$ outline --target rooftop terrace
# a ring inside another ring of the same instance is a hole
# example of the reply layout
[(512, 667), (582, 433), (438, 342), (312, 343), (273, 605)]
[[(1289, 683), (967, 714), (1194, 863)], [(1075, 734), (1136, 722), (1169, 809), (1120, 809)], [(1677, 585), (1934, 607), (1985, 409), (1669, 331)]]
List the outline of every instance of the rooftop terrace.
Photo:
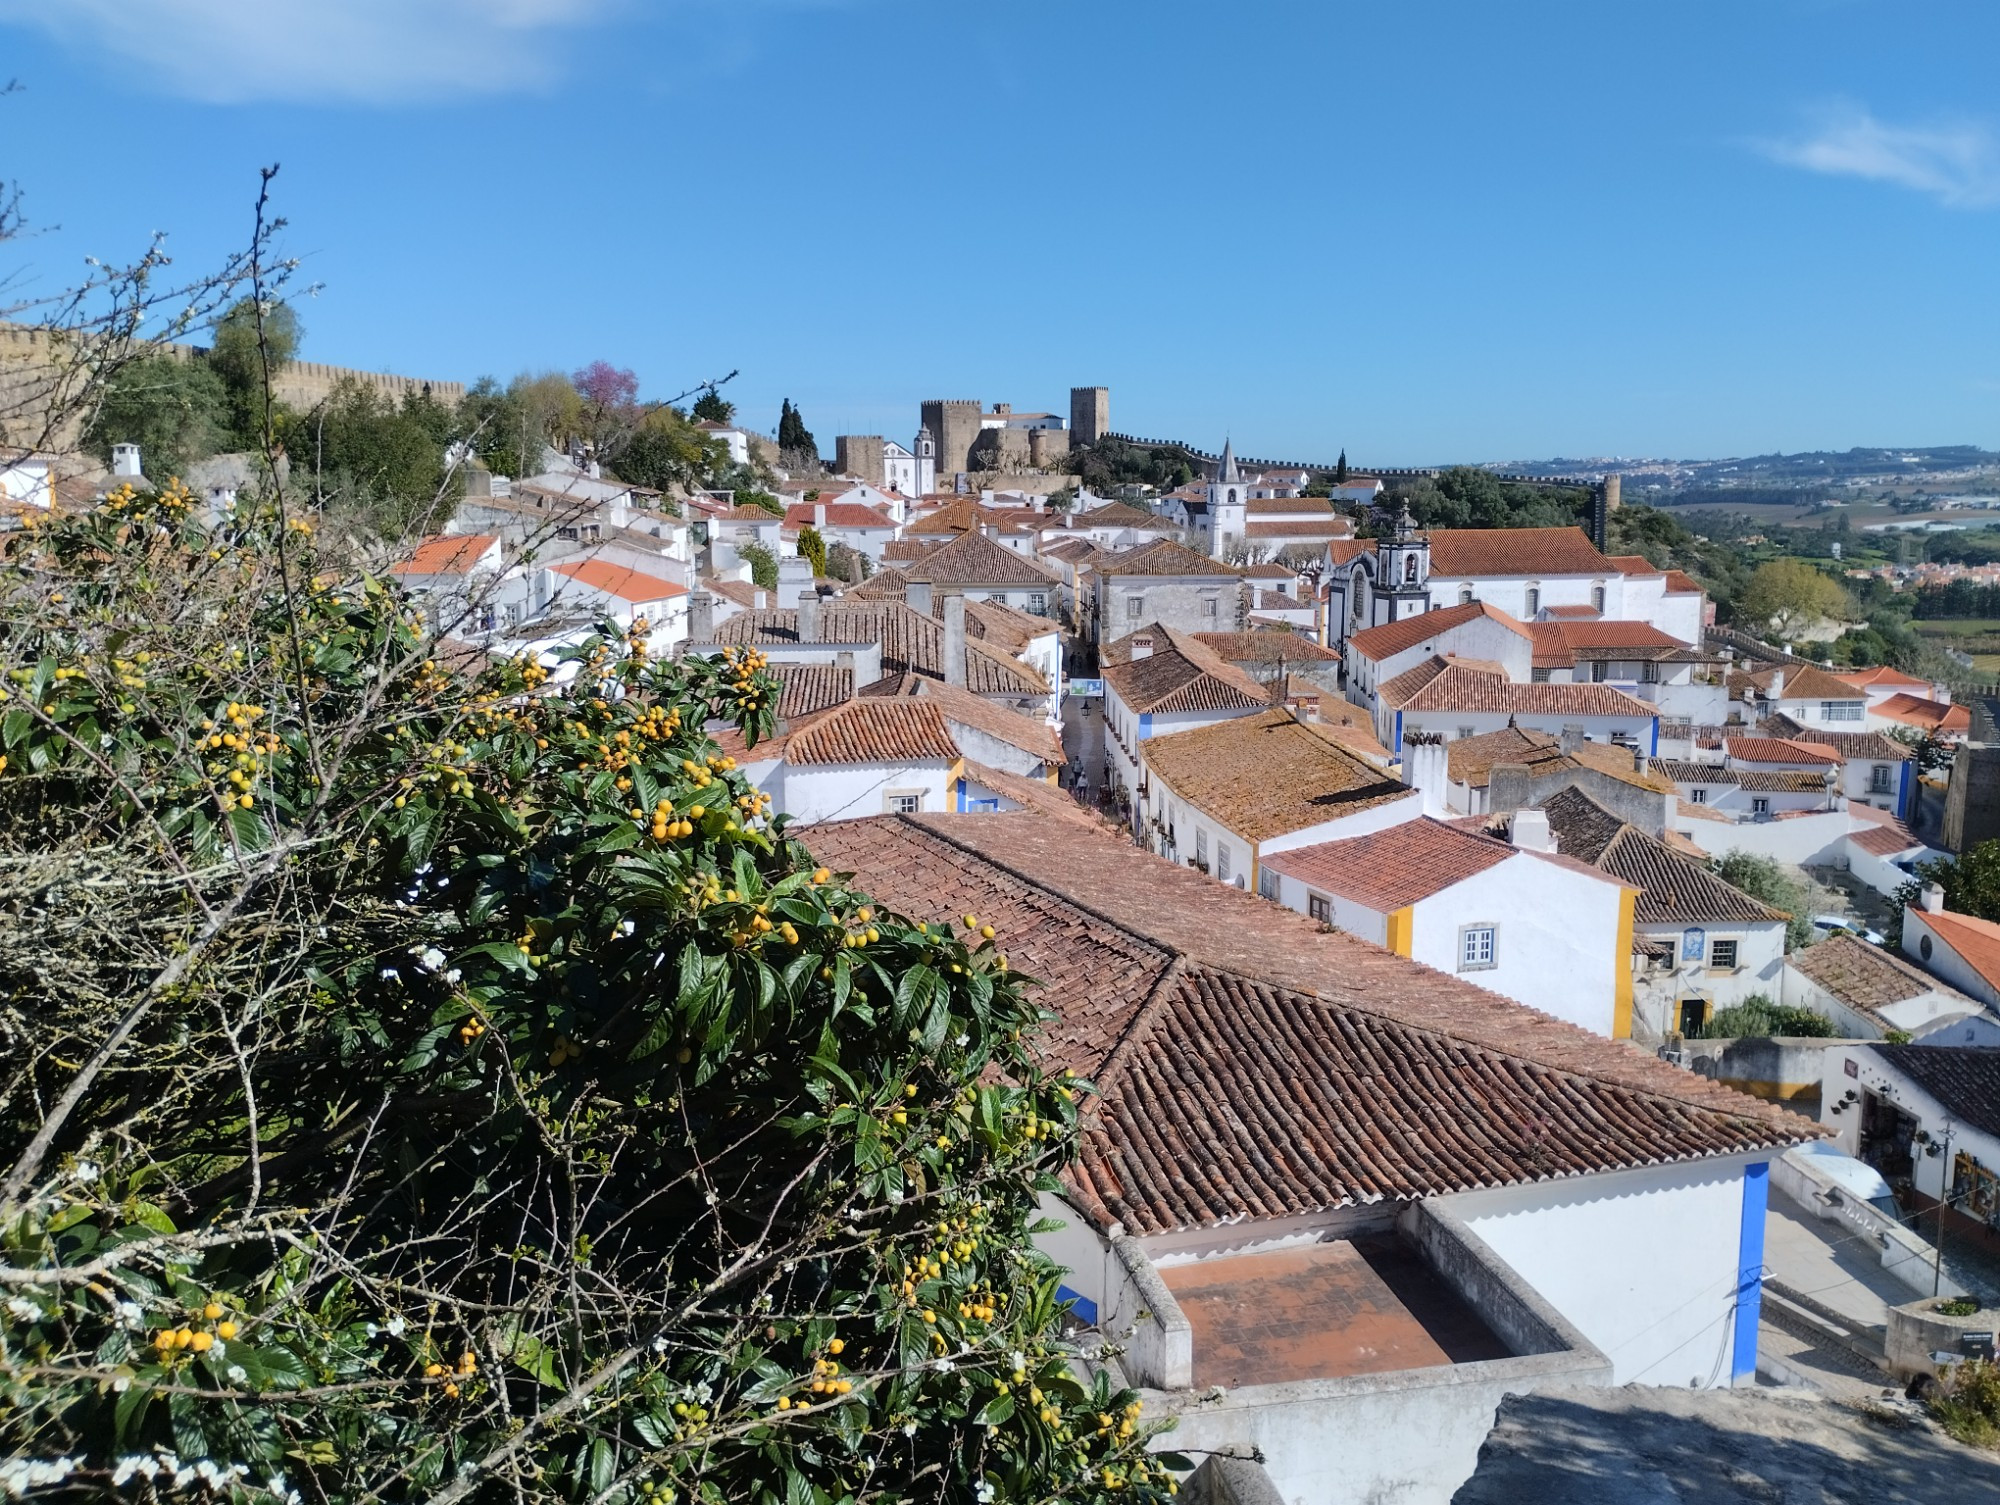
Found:
[(1509, 1350), (1409, 1244), (1388, 1233), (1267, 1253), (1218, 1257), (1158, 1269), (1193, 1329), (1194, 1386), (1226, 1388), (1399, 1371), (1510, 1357)]

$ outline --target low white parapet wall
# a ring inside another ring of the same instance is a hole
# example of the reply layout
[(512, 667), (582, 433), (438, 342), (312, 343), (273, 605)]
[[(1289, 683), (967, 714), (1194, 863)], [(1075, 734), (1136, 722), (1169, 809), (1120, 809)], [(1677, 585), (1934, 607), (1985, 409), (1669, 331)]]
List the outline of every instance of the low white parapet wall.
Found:
[(1939, 1297), (1954, 1297), (1966, 1294), (1964, 1288), (1940, 1271), (1937, 1247), (1870, 1204), (1863, 1202), (1805, 1157), (1786, 1155), (1772, 1161), (1771, 1175), (1773, 1187), (1822, 1220), (1837, 1221), (1877, 1249), (1882, 1268), (1917, 1295), (1932, 1296), (1934, 1283)]

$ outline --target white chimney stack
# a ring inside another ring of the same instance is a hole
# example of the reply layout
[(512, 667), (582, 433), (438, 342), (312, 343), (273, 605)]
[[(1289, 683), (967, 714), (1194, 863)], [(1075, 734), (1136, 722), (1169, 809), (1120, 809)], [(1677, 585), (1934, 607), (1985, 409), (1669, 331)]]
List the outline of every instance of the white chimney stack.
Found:
[(814, 525), (816, 529), (823, 531), (827, 525), (827, 511), (826, 504), (822, 502), (814, 502)]
[(1546, 812), (1537, 808), (1523, 808), (1515, 811), (1512, 816), (1511, 835), (1512, 844), (1520, 850), (1552, 854), (1556, 849), (1556, 841), (1551, 832)]
[(953, 593), (943, 598), (942, 670), (945, 684), (965, 687), (968, 680), (965, 598), (962, 593)]
[(140, 445), (129, 443), (119, 443), (112, 447), (112, 472), (114, 476), (123, 479), (143, 479)]
[(1926, 913), (1942, 913), (1945, 909), (1945, 895), (1941, 886), (1935, 883), (1925, 884), (1920, 892), (1919, 907)]
[(1154, 645), (1152, 636), (1146, 632), (1132, 636), (1130, 647), (1130, 661), (1135, 662), (1151, 657)]

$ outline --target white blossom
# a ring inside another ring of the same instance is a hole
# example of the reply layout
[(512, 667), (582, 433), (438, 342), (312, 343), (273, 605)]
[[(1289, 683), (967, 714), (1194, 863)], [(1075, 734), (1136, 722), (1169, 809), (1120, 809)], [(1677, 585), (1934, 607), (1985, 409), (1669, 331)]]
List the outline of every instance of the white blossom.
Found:
[(439, 971), (443, 966), (446, 958), (443, 952), (435, 947), (429, 947), (424, 950), (419, 958), (420, 963), (426, 970), (434, 973)]
[(400, 1337), (406, 1329), (406, 1323), (404, 1318), (399, 1315), (390, 1319), (386, 1325), (386, 1331), (393, 1337)]
[(15, 1458), (0, 1461), (0, 1494), (12, 1497), (21, 1496), (38, 1487), (59, 1484), (79, 1466), (80, 1460), (67, 1456), (47, 1460)]
[(990, 1480), (982, 1480), (975, 1490), (976, 1499), (983, 1505), (989, 1505), (994, 1500), (996, 1493), (995, 1487)]
[(87, 1160), (79, 1160), (72, 1170), (72, 1178), (80, 1184), (91, 1184), (99, 1179), (101, 1169), (94, 1163)]
[(241, 1365), (230, 1365), (224, 1374), (230, 1383), (240, 1385), (246, 1383), (248, 1379), (247, 1371)]
[(380, 972), (380, 978), (385, 981), (400, 981), (400, 976), (398, 970), (392, 967), (383, 967)]
[(951, 1360), (947, 1358), (939, 1357), (932, 1362), (932, 1367), (939, 1373), (949, 1373), (953, 1371), (955, 1366)]
[(38, 1322), (44, 1314), (39, 1307), (32, 1302), (20, 1297), (11, 1297), (6, 1304), (8, 1312), (18, 1320), (24, 1322)]

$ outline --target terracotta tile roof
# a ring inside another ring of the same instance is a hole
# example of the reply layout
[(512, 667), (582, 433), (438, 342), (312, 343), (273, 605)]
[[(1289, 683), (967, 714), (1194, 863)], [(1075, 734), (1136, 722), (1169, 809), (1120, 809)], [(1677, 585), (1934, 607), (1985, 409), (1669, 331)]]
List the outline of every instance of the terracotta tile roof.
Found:
[(1542, 608), (1542, 615), (1551, 621), (1592, 621), (1601, 619), (1602, 613), (1596, 608), (1584, 605), (1556, 605)]
[(1654, 765), (1678, 784), (1702, 784), (1726, 786), (1736, 786), (1739, 781), (1737, 772), (1719, 765), (1686, 760), (1660, 758), (1654, 760)]
[(1739, 762), (1773, 764), (1807, 764), (1838, 765), (1844, 760), (1832, 748), (1790, 739), (1748, 736), (1725, 736), (1724, 741), (1725, 756)]
[(1413, 791), (1379, 767), (1356, 755), (1319, 728), (1298, 721), (1281, 708), (1141, 742), (1140, 761), (1173, 795), (1203, 810), (1226, 828), (1253, 842), (1303, 829), (1394, 801), (1411, 799), (1413, 812), (1422, 806)]
[(1376, 692), (1377, 698), (1387, 705), (1394, 706), (1409, 698), (1453, 666), (1454, 661), (1434, 655), (1424, 661), (1378, 685)]
[(390, 573), (398, 575), (464, 575), (470, 573), (482, 555), (498, 541), (497, 535), (474, 534), (470, 535), (437, 535), (425, 538), (413, 550), (408, 558), (392, 566)]
[(1803, 740), (1817, 746), (1823, 746), (1847, 759), (1867, 758), (1888, 761), (1902, 761), (1912, 757), (1912, 751), (1880, 731), (1856, 732), (1840, 732), (1806, 727), (1782, 714), (1768, 717), (1762, 726), (1781, 740)]
[(1353, 523), (1345, 518), (1309, 518), (1301, 517), (1286, 521), (1252, 521), (1245, 524), (1245, 537), (1252, 539), (1334, 540), (1352, 536)]
[(606, 560), (592, 559), (550, 565), (553, 572), (631, 603), (649, 603), (687, 595), (686, 587)]
[(1654, 565), (1644, 555), (1616, 555), (1605, 557), (1622, 574), (1628, 576), (1640, 576), (1659, 575), (1664, 573), (1660, 567)]
[(1124, 829), (1081, 803), (1058, 785), (1042, 779), (1013, 774), (967, 758), (964, 763), (965, 774), (970, 780), (1011, 799), (1039, 816), (1065, 821), (1114, 838), (1125, 837)]
[(1737, 770), (1737, 782), (1740, 787), (1750, 792), (1779, 792), (1824, 793), (1829, 789), (1824, 773), (1808, 771), (1763, 771), (1751, 769)]
[(1329, 564), (1338, 566), (1374, 552), (1377, 544), (1372, 540), (1360, 539), (1337, 539), (1329, 542), (1328, 547)]
[(813, 504), (799, 503), (788, 507), (783, 520), (784, 528), (794, 531), (809, 526), (816, 526), (817, 508), (823, 506), (826, 513), (826, 526), (830, 528), (863, 529), (894, 529), (897, 525), (893, 519), (876, 507), (859, 503), (834, 502)]
[(932, 680), (916, 680), (911, 687), (917, 698), (936, 703), (948, 724), (969, 726), (1032, 756), (1051, 766), (1060, 766), (1066, 761), (1058, 732), (1044, 719), (1016, 712), (963, 689)]
[(1432, 577), (1588, 575), (1608, 576), (1618, 572), (1578, 527), (1499, 529), (1440, 529), (1429, 532)]
[(1887, 1065), (1916, 1083), (1957, 1121), (1991, 1134), (2000, 1133), (2000, 1047), (1901, 1045), (1874, 1045), (1868, 1047)]
[(1094, 1223), (1140, 1235), (1721, 1155), (1798, 1144), (1821, 1133), (1811, 1122), (1360, 941), (1076, 823), (1024, 811), (1000, 815), (877, 817), (811, 828), (799, 834), (822, 863), (846, 872), (890, 910), (929, 921), (972, 912), (996, 926), (1012, 967), (1036, 979), (1054, 1016), (1041, 1043), (1048, 1061), (1097, 1080), (1070, 1188)]
[(1296, 579), (1298, 572), (1289, 566), (1273, 561), (1265, 561), (1248, 567), (1243, 570), (1244, 577), (1252, 579), (1279, 579), (1289, 581)]
[(907, 537), (890, 540), (882, 545), (881, 556), (884, 563), (903, 563), (922, 558), (937, 546), (938, 540)]
[[(1122, 701), (1136, 713), (1163, 713), (1260, 708), (1269, 705), (1269, 691), (1196, 640), (1155, 623), (1103, 647), (1101, 673)], [(1135, 641), (1150, 638), (1155, 646), (1146, 658), (1132, 658)]]
[(1904, 687), (1927, 698), (1933, 689), (1931, 682), (1913, 677), (1887, 666), (1876, 666), (1868, 669), (1836, 671), (1834, 677), (1861, 689), (1889, 686)]
[[(1966, 1012), (1981, 1012), (1985, 1006), (1893, 953), (1851, 935), (1837, 935), (1815, 945), (1789, 963), (1843, 1000), (1867, 1013), (1874, 1008), (1928, 994), (1936, 994), (1963, 1005)], [(1883, 1025), (1894, 1028), (1893, 1021), (1883, 1020)]]
[(833, 665), (786, 663), (774, 663), (768, 671), (779, 679), (782, 687), (777, 713), (781, 720), (791, 721), (816, 714), (844, 703), (854, 695), (854, 671)]
[(1241, 573), (1232, 565), (1199, 553), (1172, 539), (1162, 539), (1152, 544), (1130, 551), (1101, 553), (1093, 566), (1098, 573), (1110, 578), (1149, 576), (1238, 579)]
[(1032, 531), (1034, 527), (1048, 526), (1052, 520), (1046, 515), (1023, 509), (1006, 509), (988, 508), (970, 499), (961, 498), (948, 503), (909, 525), (907, 534), (961, 534), (975, 531), (982, 526), (991, 526), (1007, 532)]
[[(1781, 701), (1802, 700), (1839, 700), (1856, 701), (1864, 698), (1864, 691), (1814, 666), (1784, 666), (1782, 683), (1774, 698)], [(1768, 696), (1775, 671), (1752, 672), (1751, 678)]]
[(1705, 588), (1691, 575), (1676, 569), (1670, 569), (1665, 572), (1667, 583), (1665, 594), (1705, 594)]
[(966, 532), (900, 567), (907, 580), (937, 584), (1022, 586), (1046, 590), (1054, 585), (1056, 579), (1044, 565), (1000, 544), (978, 532)]
[(1503, 713), (1516, 715), (1611, 716), (1652, 719), (1656, 708), (1623, 691), (1603, 683), (1520, 683), (1464, 665), (1451, 665), (1398, 703), (1388, 698), (1386, 685), (1379, 693), (1386, 704), (1408, 711), (1451, 711)]
[(904, 601), (906, 597), (908, 578), (900, 568), (884, 566), (863, 583), (848, 588), (843, 594), (846, 599)]
[(1924, 911), (1921, 919), (1982, 978), (1993, 986), (2000, 987), (2000, 924), (1991, 921), (1949, 911), (1934, 912)]
[(703, 589), (717, 596), (722, 597), (746, 608), (756, 609), (760, 589), (752, 581), (740, 580), (727, 580), (714, 577), (703, 576), (700, 583)]
[[(999, 602), (967, 599), (966, 603), (967, 633), (993, 648), (1017, 654), (1036, 638), (1061, 633), (1060, 624), (1050, 618), (1036, 616)], [(938, 597), (933, 599), (933, 615), (942, 616), (943, 600)]]
[(1524, 638), (1533, 640), (1528, 628), (1509, 615), (1486, 603), (1475, 601), (1426, 612), (1394, 622), (1364, 629), (1349, 636), (1348, 640), (1351, 650), (1378, 662), (1422, 644), (1451, 630), (1483, 617), (1503, 625)]
[(1346, 523), (1351, 530), (1352, 520), (1337, 512), (1329, 498), (1321, 497), (1292, 496), (1257, 498), (1245, 502), (1248, 514), (1254, 516), (1262, 514), (1293, 514), (1322, 516)]
[(1169, 520), (1127, 504), (1113, 501), (1089, 511), (1075, 514), (1075, 527), (1106, 527), (1168, 530), (1174, 526)]
[(1526, 624), (1536, 643), (1532, 661), (1535, 667), (1573, 667), (1579, 660), (1672, 661), (1687, 650), (1685, 644), (1646, 623), (1637, 621), (1563, 619)]
[(1850, 842), (1875, 856), (1892, 857), (1925, 845), (1900, 823), (1890, 825), (1878, 825), (1859, 832), (1851, 832), (1848, 838)]
[(783, 526), (783, 518), (762, 507), (744, 504), (731, 506), (727, 509), (711, 515), (710, 521)]
[[(896, 601), (858, 601), (845, 597), (822, 603), (819, 640), (831, 644), (880, 643), (885, 672), (913, 672), (934, 679), (943, 679), (943, 623)], [(1028, 697), (1049, 694), (1049, 686), (1039, 671), (978, 640), (968, 612), (967, 653), (968, 688), (976, 694)], [(787, 609), (740, 612), (715, 626), (715, 644), (785, 645), (798, 643), (797, 610)]]
[(1658, 760), (1650, 760), (1645, 774), (1639, 772), (1632, 749), (1612, 744), (1586, 741), (1566, 753), (1559, 736), (1509, 725), (1496, 731), (1453, 740), (1447, 744), (1448, 778), (1472, 788), (1488, 788), (1493, 767), (1525, 766), (1538, 776), (1573, 769), (1589, 768), (1631, 785), (1664, 793), (1673, 793), (1674, 781)]
[(1258, 630), (1237, 632), (1203, 632), (1194, 634), (1195, 638), (1226, 660), (1237, 662), (1251, 661), (1268, 664), (1337, 662), (1339, 656), (1303, 634), (1286, 630)]
[(925, 761), (955, 762), (961, 754), (946, 725), (940, 707), (930, 701), (907, 698), (879, 699), (854, 699), (792, 731), (786, 739), (785, 760), (793, 765), (833, 765)]
[(1287, 850), (1261, 859), (1262, 865), (1385, 915), (1450, 887), (1515, 856), (1516, 849), (1504, 842), (1449, 826), (1426, 816), (1376, 833)]
[(1871, 713), (1915, 728), (1946, 734), (1964, 735), (1970, 733), (1970, 711), (1963, 705), (1945, 705), (1936, 701), (1898, 692), (1871, 708)]
[(1660, 841), (1624, 822), (1574, 786), (1551, 797), (1543, 806), (1560, 852), (1640, 888), (1634, 917), (1640, 924), (1687, 924), (1782, 921), (1790, 917), (1726, 883), (1698, 862), (1677, 854)]

